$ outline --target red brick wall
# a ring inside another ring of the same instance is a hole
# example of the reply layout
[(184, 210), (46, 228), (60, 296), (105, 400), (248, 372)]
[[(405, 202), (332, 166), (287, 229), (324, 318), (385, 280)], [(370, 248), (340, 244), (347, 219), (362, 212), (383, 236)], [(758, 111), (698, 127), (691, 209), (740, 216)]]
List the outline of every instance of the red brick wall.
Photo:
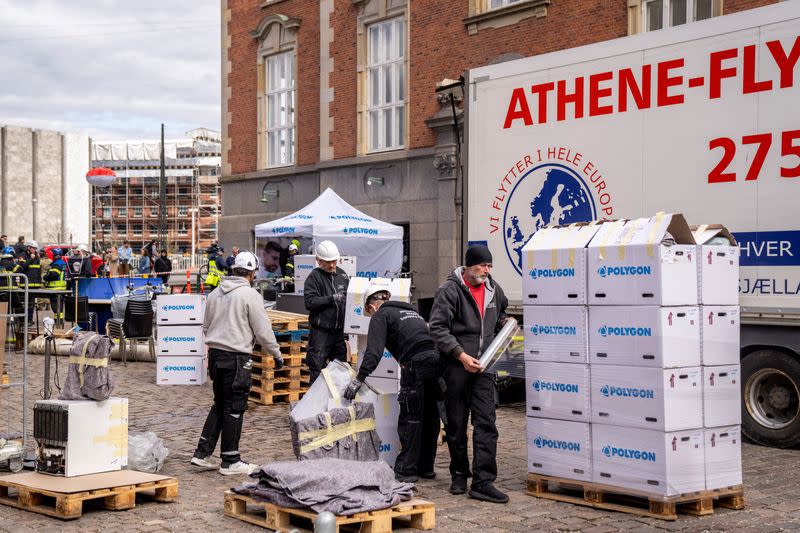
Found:
[(354, 7), (351, 0), (334, 0), (334, 10), (331, 16), (331, 26), (333, 30), (333, 41), (331, 45), (331, 55), (333, 59), (333, 71), (330, 76), (330, 83), (334, 90), (334, 100), (330, 106), (330, 113), (334, 118), (334, 128), (330, 136), (335, 159), (340, 159), (355, 156), (357, 147), (357, 29), (358, 9)]
[(723, 14), (730, 14), (776, 3), (779, 0), (723, 0), (722, 8), (723, 10)]
[(305, 0), (290, 0), (262, 9), (263, 0), (229, 0), (231, 15), (228, 31), (231, 38), (231, 47), (228, 54), (232, 69), (228, 81), (232, 94), (228, 107), (231, 117), (229, 132), (231, 139), (231, 148), (228, 155), (232, 173), (237, 174), (254, 171), (257, 165), (257, 58), (258, 43), (250, 35), (263, 17), (277, 13), (301, 19), (297, 40), (297, 92), (296, 107), (297, 163), (301, 165), (314, 164), (319, 158), (319, 7), (317, 2)]
[[(412, 0), (410, 4), (409, 110), (409, 148), (429, 147), (435, 143), (434, 135), (425, 124), (425, 119), (437, 112), (439, 107), (434, 96), (435, 83), (444, 78), (456, 78), (466, 69), (484, 65), (502, 53), (515, 53), (528, 56), (625, 36), (627, 32), (627, 8), (624, 0), (554, 0), (543, 18), (528, 18), (515, 25), (496, 29), (483, 29), (470, 37), (463, 20), (468, 14), (468, 0)], [(249, 35), (264, 15), (274, 12), (301, 18), (298, 49), (297, 151), (299, 165), (310, 164), (319, 160), (319, 2), (307, 0), (288, 0), (266, 9), (260, 9), (261, 0), (230, 0), (232, 15), (229, 27), (233, 44), (229, 54), (233, 71), (229, 79), (234, 94), (228, 108), (232, 114), (230, 160), (234, 174), (256, 170), (256, 42)], [(335, 121), (331, 139), (336, 160), (355, 156), (357, 147), (357, 55), (356, 38), (358, 10), (350, 0), (335, 0), (330, 22), (335, 33), (331, 48), (334, 65), (330, 79), (335, 94), (330, 108)], [(724, 0), (724, 14), (769, 4), (775, 0)]]

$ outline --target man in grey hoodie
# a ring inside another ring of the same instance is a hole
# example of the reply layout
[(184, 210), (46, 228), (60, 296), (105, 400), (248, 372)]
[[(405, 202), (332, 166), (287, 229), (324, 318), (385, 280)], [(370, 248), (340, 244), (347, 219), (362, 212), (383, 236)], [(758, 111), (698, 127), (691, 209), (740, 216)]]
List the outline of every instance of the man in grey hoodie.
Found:
[(258, 261), (254, 254), (245, 251), (237, 254), (233, 267), (233, 276), (224, 276), (218, 288), (207, 296), (203, 330), (209, 351), (209, 375), (213, 382), (214, 403), (209, 412), (191, 464), (207, 469), (216, 468), (216, 464), (210, 460), (221, 433), (221, 464), (218, 471), (224, 475), (251, 474), (259, 467), (242, 461), (238, 448), (251, 382), (252, 352), (255, 341), (274, 358), (276, 370), (283, 365), (279, 347), (264, 308), (262, 296), (250, 286), (258, 267)]

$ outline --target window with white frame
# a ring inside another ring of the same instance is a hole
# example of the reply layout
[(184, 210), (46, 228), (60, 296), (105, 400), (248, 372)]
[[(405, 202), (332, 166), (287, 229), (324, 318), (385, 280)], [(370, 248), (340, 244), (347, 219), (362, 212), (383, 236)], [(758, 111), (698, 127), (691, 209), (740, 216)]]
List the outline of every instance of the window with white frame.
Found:
[(187, 217), (189, 213), (188, 212), (188, 207), (184, 206), (179, 206), (178, 209), (178, 216), (181, 217)]
[(269, 56), (265, 60), (266, 73), (267, 129), (267, 166), (282, 166), (294, 164), (295, 158), (295, 85), (294, 52), (291, 51)]
[(642, 10), (644, 31), (652, 31), (668, 27), (678, 26), (687, 23), (707, 19), (715, 15), (714, 11), (713, 0), (644, 0)]
[(374, 151), (401, 148), (405, 141), (405, 103), (406, 83), (405, 60), (405, 22), (402, 17), (368, 25), (367, 52), (368, 59), (367, 82), (368, 92), (367, 125), (369, 150)]
[(490, 10), (499, 8), (503, 7), (523, 1), (524, 0), (487, 0), (487, 4), (486, 9)]

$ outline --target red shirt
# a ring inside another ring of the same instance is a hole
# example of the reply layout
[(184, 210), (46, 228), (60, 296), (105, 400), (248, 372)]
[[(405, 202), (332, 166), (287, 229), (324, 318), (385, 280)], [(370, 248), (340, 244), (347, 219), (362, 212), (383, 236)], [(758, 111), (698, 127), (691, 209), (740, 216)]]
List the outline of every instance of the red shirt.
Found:
[(478, 307), (480, 315), (482, 319), (484, 315), (484, 305), (485, 287), (485, 283), (483, 283), (477, 287), (473, 286), (464, 279), (465, 283), (469, 289)]

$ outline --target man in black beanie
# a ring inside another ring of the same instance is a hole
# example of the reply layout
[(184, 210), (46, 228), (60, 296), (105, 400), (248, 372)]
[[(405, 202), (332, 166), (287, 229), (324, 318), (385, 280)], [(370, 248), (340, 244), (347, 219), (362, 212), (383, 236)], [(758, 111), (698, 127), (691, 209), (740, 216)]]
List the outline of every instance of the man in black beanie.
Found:
[[(481, 372), (479, 359), (484, 349), (489, 346), (507, 318), (505, 312), (508, 302), (501, 287), (491, 278), (492, 254), (485, 245), (472, 245), (466, 250), (464, 266), (456, 268), (438, 290), (435, 297), (429, 322), (430, 332), (443, 361), (443, 373), (447, 388), (445, 401), (447, 421), (445, 427), (447, 441), (451, 458), (450, 469), (452, 480), (450, 491), (453, 495), (466, 493), (467, 477), (473, 476), (469, 496), (480, 500), (505, 504), (509, 497), (495, 488), (493, 484), (497, 476), (496, 449), (498, 434), (495, 421), (497, 394), (495, 374)], [(473, 461), (471, 474), (467, 446), (467, 430), (470, 414), (473, 428)]]

